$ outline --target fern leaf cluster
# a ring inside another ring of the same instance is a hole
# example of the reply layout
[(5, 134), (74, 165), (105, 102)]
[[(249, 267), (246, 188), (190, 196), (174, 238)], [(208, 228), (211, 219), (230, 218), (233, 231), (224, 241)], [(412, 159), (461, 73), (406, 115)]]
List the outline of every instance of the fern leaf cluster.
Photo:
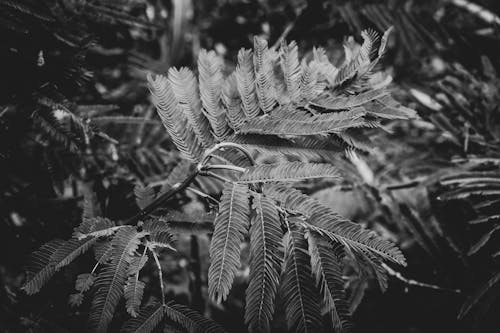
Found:
[[(381, 264), (384, 259), (405, 266), (405, 258), (396, 246), (349, 220), (288, 184), (327, 178), (336, 182), (342, 178), (337, 168), (331, 163), (344, 148), (362, 146), (363, 136), (356, 129), (377, 126), (385, 119), (408, 119), (415, 113), (396, 102), (385, 87), (374, 89), (367, 78), (383, 53), (388, 33), (381, 38), (374, 32), (363, 32), (363, 45), (356, 49), (348, 46), (345, 62), (338, 68), (331, 63), (322, 49), (315, 49), (313, 61), (300, 60), (296, 43), (283, 43), (278, 51), (268, 47), (266, 40), (255, 38), (253, 50), (240, 50), (236, 71), (225, 78), (222, 73), (222, 62), (214, 52), (201, 51), (198, 60), (198, 75), (185, 68), (168, 70), (168, 76), (148, 76), (149, 87), (160, 118), (171, 139), (185, 159), (175, 167), (158, 192), (152, 187), (137, 186), (135, 192), (140, 213), (122, 225), (88, 212), (70, 242), (51, 242), (36, 253), (36, 264), (29, 275), (26, 290), (33, 294), (59, 269), (93, 246), (97, 263), (91, 273), (79, 277), (72, 303), (80, 304), (87, 289), (95, 291), (89, 317), (90, 330), (101, 332), (108, 328), (118, 303), (124, 297), (126, 309), (132, 317), (123, 328), (126, 332), (150, 332), (163, 322), (179, 325), (191, 332), (220, 332), (219, 326), (186, 307), (165, 301), (163, 293), (160, 303), (141, 307), (145, 286), (139, 273), (151, 254), (158, 268), (162, 293), (164, 288), (158, 250), (173, 249), (176, 218), (147, 217), (166, 200), (192, 183), (197, 186), (192, 191), (213, 203), (219, 201), (210, 247), (211, 263), (208, 272), (208, 295), (218, 303), (227, 299), (240, 264), (241, 243), (250, 241), (250, 271), (246, 298), (245, 321), (251, 332), (271, 332), (278, 298), (282, 300), (289, 330), (300, 332), (315, 332), (323, 327), (324, 319), (337, 330), (348, 331), (349, 321), (342, 276), (345, 261), (350, 260), (379, 278), (382, 287), (386, 284)], [(220, 201), (208, 193), (221, 193)], [(323, 319), (322, 313), (330, 313)]]
[(283, 43), (279, 51), (268, 48), (266, 40), (255, 38), (253, 50), (241, 50), (238, 55), (238, 63), (235, 71), (224, 80), (221, 70), (222, 62), (214, 52), (201, 51), (198, 60), (198, 82), (190, 69), (170, 69), (168, 78), (161, 76), (149, 76), (150, 89), (162, 121), (177, 147), (188, 159), (200, 161), (200, 148), (208, 148), (218, 142), (237, 140), (244, 145), (246, 137), (240, 134), (255, 134), (268, 136), (270, 140), (283, 139), (291, 152), (295, 151), (292, 138), (322, 136), (334, 133), (346, 146), (351, 146), (352, 140), (343, 140), (345, 132), (354, 128), (378, 126), (382, 119), (405, 119), (415, 117), (415, 112), (402, 106), (390, 97), (390, 92), (385, 88), (372, 89), (369, 78), (374, 67), (383, 55), (389, 31), (381, 37), (373, 31), (364, 31), (362, 35), (364, 41), (358, 51), (350, 56), (338, 69), (331, 63), (322, 49), (316, 49), (314, 58), (310, 63), (299, 59), (297, 45), (293, 42), (288, 44)]

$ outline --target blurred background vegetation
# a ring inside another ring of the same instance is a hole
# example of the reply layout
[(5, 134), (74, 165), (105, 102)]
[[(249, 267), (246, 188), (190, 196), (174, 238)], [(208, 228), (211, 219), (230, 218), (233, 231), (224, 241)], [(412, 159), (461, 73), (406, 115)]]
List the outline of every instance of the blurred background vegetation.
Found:
[[(254, 35), (265, 37), (274, 46), (284, 39), (295, 40), (304, 55), (315, 46), (323, 46), (331, 56), (341, 54), (348, 35), (359, 41), (360, 31), (369, 27), (381, 32), (394, 25), (388, 51), (380, 69), (392, 76), (392, 88), (400, 101), (417, 109), (421, 119), (410, 122), (386, 124), (385, 133), (366, 131), (370, 139), (360, 151), (338, 162), (347, 176), (342, 186), (312, 186), (304, 189), (343, 214), (370, 227), (400, 245), (408, 260), (408, 268), (392, 272), (388, 290), (383, 295), (370, 280), (346, 279), (356, 332), (499, 332), (500, 253), (498, 233), (500, 229), (500, 81), (496, 73), (500, 68), (500, 2), (491, 0), (387, 1), (279, 0), (265, 1), (233, 0), (0, 0), (0, 282), (0, 330), (7, 332), (54, 332), (79, 331), (86, 318), (86, 305), (76, 309), (66, 305), (82, 260), (57, 277), (39, 294), (29, 298), (19, 289), (24, 279), (23, 265), (31, 252), (49, 239), (66, 238), (80, 221), (84, 194), (95, 193), (105, 216), (115, 220), (126, 219), (138, 211), (133, 190), (136, 184), (162, 184), (180, 158), (154, 111), (145, 82), (147, 72), (166, 73), (170, 66), (194, 67), (200, 48), (213, 49), (231, 69), (240, 47), (251, 47)], [(243, 266), (229, 300), (220, 306), (206, 300), (206, 274), (208, 263), (208, 238), (192, 236), (179, 240), (179, 252), (162, 256), (169, 295), (222, 323), (231, 332), (244, 332), (243, 306), (248, 268)], [(171, 200), (165, 210), (203, 211), (206, 205), (188, 193)]]

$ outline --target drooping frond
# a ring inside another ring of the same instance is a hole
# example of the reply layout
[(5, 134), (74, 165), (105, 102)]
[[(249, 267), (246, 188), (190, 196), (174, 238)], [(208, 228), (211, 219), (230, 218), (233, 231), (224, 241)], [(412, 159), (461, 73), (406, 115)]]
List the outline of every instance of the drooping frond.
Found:
[(99, 274), (95, 283), (96, 293), (93, 300), (89, 316), (89, 327), (91, 331), (100, 332), (105, 332), (108, 326), (111, 321), (116, 307), (123, 295), (124, 287), (127, 277), (127, 271), (130, 263), (133, 257), (133, 253), (137, 248), (143, 235), (142, 233), (138, 233), (134, 227), (128, 226), (123, 226), (114, 237), (112, 243), (112, 261)]
[(290, 225), (289, 229), (285, 237), (285, 266), (282, 278), (281, 287), (281, 293), (285, 308), (285, 314), (289, 330), (295, 332), (319, 332), (322, 326), (322, 321), (320, 308), (318, 302), (319, 296), (313, 282), (307, 243), (302, 232), (296, 226)]
[(214, 222), (215, 226), (210, 248), (210, 253), (211, 263), (208, 274), (209, 295), (213, 299), (219, 302), (227, 297), (229, 292), (236, 272), (240, 264), (240, 245), (243, 241), (248, 229), (249, 221), (249, 209), (248, 190), (247, 185), (227, 183), (224, 188), (219, 207), (219, 212)]
[(214, 134), (217, 139), (221, 140), (227, 136), (229, 129), (224, 111), (221, 104), (221, 92), (223, 80), (221, 69), (222, 65), (221, 61), (217, 56), (214, 51), (207, 52), (206, 50), (201, 50), (198, 57), (199, 86), (203, 108), (212, 128)]
[(172, 140), (180, 152), (188, 159), (196, 162), (201, 154), (201, 145), (194, 131), (175, 96), (170, 83), (166, 77), (158, 75), (154, 78), (148, 74), (149, 87), (159, 115)]
[(251, 133), (269, 135), (315, 135), (333, 133), (339, 132), (349, 128), (365, 127), (369, 125), (363, 118), (367, 112), (362, 108), (358, 108), (347, 111), (327, 114), (314, 115), (306, 119), (295, 119), (276, 117), (269, 115), (251, 119), (246, 122), (239, 130), (240, 133)]
[(96, 237), (107, 236), (113, 234), (121, 226), (116, 226), (114, 222), (106, 218), (98, 217), (84, 220), (82, 222), (79, 226), (74, 229), (73, 236), (74, 237), (79, 239), (83, 239), (87, 237)]
[(56, 271), (55, 266), (50, 264), (50, 258), (65, 242), (61, 240), (53, 240), (40, 247), (40, 249), (34, 252), (31, 256), (29, 263), (26, 268), (26, 281), (22, 289), (29, 295), (36, 294), (53, 275)]
[(186, 115), (198, 138), (204, 148), (210, 147), (213, 143), (213, 138), (211, 133), (210, 124), (208, 120), (203, 113), (197, 81), (195, 75), (187, 68), (183, 67), (180, 69), (171, 68), (169, 71), (168, 77), (171, 83), (173, 91), (182, 109)]
[(276, 100), (273, 81), (273, 64), (274, 60), (268, 47), (267, 41), (258, 37), (254, 37), (254, 49), (253, 58), (255, 74), (256, 90), (260, 108), (266, 113), (268, 113), (274, 108)]
[(321, 293), (324, 307), (330, 312), (333, 326), (336, 332), (346, 333), (350, 325), (348, 321), (349, 313), (344, 290), (344, 284), (342, 279), (343, 269), (342, 261), (344, 256), (343, 250), (343, 246), (338, 243), (333, 245), (325, 241), (313, 233), (306, 232), (306, 236), (309, 248), (309, 253), (311, 257), (311, 266), (312, 272)]
[(392, 243), (379, 237), (372, 231), (366, 230), (360, 225), (345, 219), (329, 208), (312, 198), (293, 188), (280, 185), (270, 185), (265, 187), (264, 194), (279, 202), (288, 210), (299, 213), (306, 217), (308, 222), (313, 230), (329, 238), (334, 242), (338, 242), (351, 249), (355, 252), (363, 253), (367, 251), (381, 257), (406, 266), (405, 258), (399, 249)]
[(165, 316), (172, 321), (180, 325), (184, 328), (189, 332), (196, 333), (223, 333), (225, 332), (222, 327), (215, 322), (203, 316), (197, 312), (187, 307), (173, 302), (170, 302), (165, 305)]
[(126, 308), (128, 313), (133, 317), (137, 317), (144, 291), (145, 286), (144, 282), (139, 280), (139, 275), (140, 271), (144, 266), (148, 259), (145, 250), (142, 256), (134, 256), (129, 264), (127, 281), (124, 288), (124, 295), (126, 302)]
[(159, 325), (163, 318), (165, 314), (166, 308), (159, 303), (155, 303), (145, 307), (141, 309), (138, 316), (134, 318), (129, 319), (122, 328), (121, 332), (128, 333), (147, 333), (151, 332)]
[(222, 92), (222, 98), (224, 105), (226, 109), (226, 114), (230, 125), (234, 130), (238, 130), (246, 119), (246, 115), (243, 110), (241, 102), (237, 88), (237, 84), (235, 74), (233, 73), (224, 80)]
[(150, 204), (154, 200), (156, 195), (155, 191), (152, 187), (148, 186), (142, 186), (141, 184), (137, 184), (134, 188), (134, 193), (136, 200), (136, 202), (140, 209), (143, 209)]
[(98, 238), (87, 238), (80, 240), (72, 238), (59, 247), (51, 257), (50, 260), (50, 264), (54, 266), (56, 270), (58, 270), (63, 267), (69, 264), (77, 257), (84, 253), (88, 250), (94, 245)]
[(250, 235), (250, 269), (249, 284), (246, 291), (245, 321), (249, 327), (249, 332), (269, 332), (271, 327), (271, 322), (273, 317), (278, 289), (281, 266), (283, 261), (281, 245), (282, 232), (278, 212), (272, 201), (256, 192), (253, 196), (253, 207), (255, 214), (251, 222)]
[(95, 281), (95, 275), (90, 273), (83, 273), (78, 275), (75, 284), (75, 289), (80, 292), (85, 292), (89, 290), (91, 288)]
[(336, 168), (329, 164), (295, 162), (294, 162), (285, 162), (287, 163), (267, 164), (257, 165), (249, 168), (241, 176), (237, 182), (246, 183), (273, 182), (299, 181), (305, 179), (322, 178), (334, 178), (338, 179), (340, 175)]
[(255, 75), (253, 61), (253, 55), (252, 50), (241, 49), (238, 54), (238, 64), (235, 72), (238, 90), (241, 97), (244, 112), (248, 118), (255, 118), (260, 112), (259, 105), (255, 89)]
[(283, 72), (286, 89), (290, 102), (295, 103), (300, 101), (301, 97), (301, 89), (300, 85), (302, 76), (301, 67), (298, 56), (298, 49), (297, 44), (293, 41), (287, 45), (285, 41), (281, 44), (280, 55), (280, 62), (281, 68)]

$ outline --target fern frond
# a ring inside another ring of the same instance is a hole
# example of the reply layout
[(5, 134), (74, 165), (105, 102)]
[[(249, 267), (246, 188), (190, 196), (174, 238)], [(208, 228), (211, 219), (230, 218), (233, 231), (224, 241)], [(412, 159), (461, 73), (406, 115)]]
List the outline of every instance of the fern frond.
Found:
[(234, 130), (238, 130), (246, 119), (246, 115), (243, 110), (241, 106), (241, 102), (237, 88), (237, 84), (235, 74), (233, 73), (224, 80), (222, 92), (222, 99), (224, 104), (226, 108), (226, 114), (230, 125)]
[(389, 94), (387, 90), (383, 88), (379, 89), (376, 89), (355, 95), (353, 95), (342, 97), (335, 96), (324, 99), (317, 103), (310, 103), (313, 105), (324, 108), (330, 110), (342, 110), (349, 109), (355, 107), (361, 106), (369, 102), (380, 98)]
[(100, 332), (105, 332), (108, 326), (111, 321), (116, 307), (123, 295), (124, 287), (127, 277), (127, 271), (132, 258), (133, 253), (139, 245), (140, 239), (144, 234), (138, 233), (134, 227), (128, 226), (124, 226), (117, 232), (112, 241), (112, 261), (99, 274), (95, 283), (96, 293), (93, 300), (89, 316), (89, 327), (91, 331)]
[(196, 162), (201, 154), (201, 146), (192, 127), (189, 123), (180, 106), (171, 87), (170, 83), (164, 76), (158, 75), (154, 78), (150, 75), (148, 75), (149, 88), (153, 97), (153, 101), (164, 126), (167, 130), (172, 140), (180, 152), (188, 159)]
[(148, 259), (145, 250), (142, 256), (134, 256), (131, 261), (128, 268), (128, 278), (124, 288), (124, 295), (126, 302), (126, 308), (128, 313), (133, 317), (137, 317), (140, 306), (142, 299), (145, 286), (145, 283), (139, 280), (139, 275), (140, 271), (144, 266)]
[(51, 256), (50, 261), (50, 265), (54, 266), (56, 270), (58, 270), (63, 267), (69, 264), (77, 257), (83, 254), (93, 246), (97, 240), (97, 238), (88, 238), (80, 240), (72, 238), (59, 247), (55, 253)]
[(328, 114), (314, 115), (307, 119), (286, 119), (275, 117), (268, 115), (255, 118), (249, 120), (240, 128), (239, 133), (251, 133), (269, 135), (315, 135), (333, 133), (339, 132), (349, 128), (365, 127), (369, 124), (362, 118), (367, 112), (361, 108), (356, 108), (349, 111), (340, 112)]
[(134, 188), (134, 193), (136, 200), (136, 202), (140, 209), (143, 209), (151, 203), (155, 199), (156, 195), (155, 191), (152, 187), (148, 186), (142, 186), (142, 185), (138, 183)]
[(235, 72), (238, 90), (241, 97), (242, 105), (247, 118), (255, 118), (260, 112), (259, 104), (255, 89), (255, 75), (253, 63), (253, 55), (252, 50), (241, 49), (238, 54), (238, 64)]
[(320, 332), (322, 321), (320, 309), (318, 302), (319, 296), (313, 282), (307, 243), (302, 232), (296, 226), (290, 225), (285, 241), (286, 246), (285, 251), (285, 265), (281, 285), (282, 300), (284, 301), (286, 318), (289, 330), (295, 332)]
[(129, 319), (122, 328), (121, 332), (128, 333), (148, 333), (153, 331), (160, 323), (165, 315), (166, 308), (159, 303), (155, 303), (147, 306), (141, 309), (137, 317)]
[(367, 107), (369, 114), (385, 119), (414, 119), (419, 118), (415, 110), (403, 106), (393, 98), (388, 95), (370, 103)]
[(96, 237), (107, 236), (113, 234), (119, 226), (117, 227), (114, 222), (106, 218), (97, 217), (84, 220), (82, 222), (79, 226), (74, 229), (73, 236), (78, 239), (82, 239), (88, 237)]
[(276, 101), (276, 92), (274, 91), (273, 76), (273, 64), (274, 60), (271, 55), (267, 42), (263, 39), (258, 37), (254, 37), (254, 49), (253, 58), (255, 74), (256, 90), (260, 108), (266, 113), (271, 112), (275, 105)]
[(224, 111), (221, 105), (221, 92), (223, 80), (221, 69), (222, 65), (221, 61), (213, 51), (208, 52), (205, 50), (201, 50), (198, 57), (199, 82), (199, 86), (203, 108), (212, 128), (214, 134), (217, 139), (221, 140), (227, 136), (229, 132), (229, 127), (226, 120)]
[(314, 62), (308, 64), (304, 58), (301, 63), (301, 73), (299, 87), (300, 85), (300, 96), (302, 101), (308, 102), (314, 100), (317, 96), (323, 92), (326, 86), (325, 83), (319, 80), (319, 71), (318, 64)]
[(43, 245), (36, 251), (32, 254), (26, 269), (26, 281), (22, 289), (29, 295), (36, 294), (53, 275), (56, 271), (55, 267), (50, 264), (50, 258), (65, 242), (62, 240), (53, 240)]
[(342, 85), (347, 81), (351, 79), (364, 67), (368, 67), (370, 63), (370, 56), (372, 53), (372, 49), (378, 38), (378, 35), (369, 34), (366, 30), (361, 33), (363, 39), (363, 43), (360, 48), (357, 54), (347, 63), (342, 66), (339, 70), (332, 85), (332, 88), (336, 88)]
[(165, 316), (174, 322), (180, 325), (184, 328), (191, 333), (223, 333), (225, 332), (223, 328), (213, 321), (203, 316), (197, 312), (185, 306), (171, 302), (170, 302), (165, 305)]
[(169, 225), (164, 221), (159, 220), (155, 219), (151, 219), (146, 221), (143, 225), (143, 231), (149, 235), (148, 247), (152, 250), (159, 247), (162, 248), (166, 248), (175, 249), (171, 246), (175, 243), (175, 239), (171, 232)]
[(244, 183), (275, 182), (298, 181), (306, 179), (323, 178), (340, 178), (340, 174), (336, 168), (329, 164), (294, 162), (284, 162), (286, 163), (256, 165), (247, 169), (247, 171), (242, 174), (237, 182)]
[(293, 41), (287, 45), (284, 40), (281, 45), (280, 52), (280, 65), (283, 72), (286, 89), (289, 99), (291, 103), (296, 103), (300, 101), (301, 97), (301, 89), (300, 84), (302, 75), (301, 70), (302, 68), (299, 61), (298, 54), (298, 49), (297, 44)]
[(124, 296), (126, 300), (126, 308), (128, 313), (133, 317), (137, 317), (144, 291), (145, 286), (144, 282), (137, 279), (136, 276), (129, 276), (126, 283), (124, 287)]
[(214, 222), (215, 226), (210, 248), (210, 253), (211, 263), (208, 274), (209, 296), (218, 302), (225, 299), (229, 292), (236, 272), (240, 264), (240, 245), (243, 241), (248, 229), (249, 221), (249, 210), (248, 189), (246, 185), (227, 183), (224, 188), (219, 207), (219, 212)]
[(402, 265), (406, 265), (405, 258), (399, 249), (392, 243), (379, 237), (372, 231), (366, 230), (360, 225), (345, 219), (329, 208), (312, 198), (293, 188), (275, 184), (276, 185), (266, 185), (263, 193), (268, 196), (279, 202), (287, 209), (305, 216), (310, 224), (309, 228), (336, 242), (340, 243), (356, 252), (363, 253), (367, 251), (381, 257), (392, 261)]
[(313, 233), (306, 232), (306, 238), (308, 242), (310, 257), (311, 255), (311, 268), (317, 284), (320, 290), (325, 308), (331, 313), (332, 322), (335, 332), (347, 333), (348, 329), (350, 325), (348, 321), (349, 315), (348, 307), (346, 303), (346, 296), (344, 290), (344, 283), (342, 279), (343, 269), (342, 261), (344, 256), (343, 250), (343, 246), (338, 243), (333, 245), (329, 244)]
[(278, 212), (272, 201), (256, 193), (253, 196), (253, 207), (255, 214), (251, 222), (250, 235), (250, 270), (249, 283), (246, 292), (245, 322), (248, 324), (250, 332), (269, 332), (274, 312), (276, 297), (278, 290), (281, 267), (283, 261), (281, 245), (282, 232)]
[(83, 273), (78, 275), (75, 284), (75, 289), (80, 292), (82, 293), (87, 291), (91, 288), (95, 281), (95, 275), (90, 273)]
[(288, 156), (297, 157), (305, 161), (315, 161), (324, 160), (329, 161), (335, 158), (339, 153), (343, 153), (344, 149), (341, 145), (337, 144), (332, 140), (325, 140), (321, 138), (312, 136), (294, 138), (290, 139), (283, 138), (276, 136), (262, 136), (254, 134), (242, 134), (232, 136), (229, 141), (237, 143), (249, 149), (252, 149), (260, 153), (278, 154)]
[(110, 240), (104, 239), (105, 240), (100, 240), (95, 244), (93, 248), (95, 260), (100, 263), (106, 263), (111, 259), (112, 253), (112, 243)]
[(186, 115), (198, 138), (204, 148), (210, 147), (214, 142), (211, 132), (209, 120), (203, 115), (202, 106), (199, 93), (198, 84), (194, 75), (188, 68), (183, 67), (180, 69), (171, 68), (169, 71), (168, 77), (171, 83), (173, 91), (182, 109)]

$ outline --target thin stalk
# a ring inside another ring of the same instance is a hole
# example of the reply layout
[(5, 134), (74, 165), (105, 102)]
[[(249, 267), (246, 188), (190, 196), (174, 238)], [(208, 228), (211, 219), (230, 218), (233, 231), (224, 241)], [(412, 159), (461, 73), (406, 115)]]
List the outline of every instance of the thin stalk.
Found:
[(186, 189), (201, 197), (206, 199), (214, 204), (218, 205), (219, 203), (219, 202), (216, 198), (197, 189), (192, 187), (187, 187)]
[(209, 176), (220, 180), (224, 182), (233, 182), (233, 181), (227, 178), (210, 171), (206, 171), (202, 173), (202, 175)]
[(149, 249), (153, 256), (158, 269), (159, 278), (161, 291), (161, 297), (162, 305), (165, 306), (165, 294), (164, 290), (163, 277), (161, 265), (157, 256), (154, 250)]
[(157, 198), (150, 204), (143, 209), (138, 213), (132, 217), (126, 220), (124, 224), (128, 225), (132, 225), (144, 218), (154, 211), (156, 209), (162, 205), (169, 199), (177, 193), (187, 188), (191, 182), (195, 179), (195, 177), (199, 174), (201, 167), (199, 166), (195, 171), (188, 175), (188, 176), (185, 180), (181, 182), (176, 184), (170, 189), (161, 195)]
[(240, 167), (234, 165), (216, 164), (211, 164), (203, 167), (203, 170), (215, 170), (219, 169), (235, 171), (240, 172), (246, 172), (247, 170), (246, 168)]
[(202, 164), (206, 164), (210, 158), (212, 154), (221, 148), (228, 147), (234, 148), (240, 150), (247, 158), (251, 163), (253, 166), (256, 163), (254, 159), (248, 151), (242, 146), (236, 143), (230, 142), (222, 142), (215, 145), (211, 148), (206, 151), (202, 159)]

